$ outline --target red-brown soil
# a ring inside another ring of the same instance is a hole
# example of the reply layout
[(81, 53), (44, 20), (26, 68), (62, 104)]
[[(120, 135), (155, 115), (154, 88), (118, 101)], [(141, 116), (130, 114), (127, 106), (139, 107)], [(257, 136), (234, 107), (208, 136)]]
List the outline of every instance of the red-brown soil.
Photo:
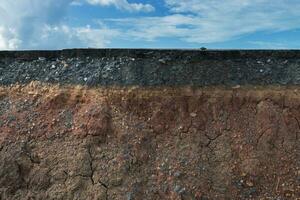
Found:
[(192, 199), (196, 200), (215, 199), (295, 199), (300, 196), (300, 140), (300, 88), (272, 87), (254, 87), (228, 88), (215, 87), (203, 88), (133, 88), (89, 88), (81, 86), (68, 86), (50, 85), (33, 82), (27, 85), (16, 85), (0, 88), (0, 199), (91, 199), (116, 200)]

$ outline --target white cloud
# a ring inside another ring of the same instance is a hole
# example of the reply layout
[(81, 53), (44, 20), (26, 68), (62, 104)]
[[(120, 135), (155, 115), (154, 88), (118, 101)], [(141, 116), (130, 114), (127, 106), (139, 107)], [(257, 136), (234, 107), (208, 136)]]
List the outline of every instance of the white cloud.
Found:
[(32, 48), (31, 47), (34, 40), (38, 41), (39, 33), (41, 28), (45, 24), (55, 24), (60, 22), (63, 18), (65, 11), (66, 7), (72, 0), (63, 0), (59, 1), (51, 0), (13, 0), (15, 1), (0, 0), (0, 9), (1, 13), (3, 13), (0, 17), (0, 22), (2, 31), (0, 33), (0, 38), (5, 41), (2, 42), (0, 49)]
[(276, 42), (260, 41), (249, 41), (249, 44), (255, 45), (257, 48), (262, 49), (260, 48), (265, 49), (269, 49), (267, 48), (276, 49), (285, 49), (289, 47), (284, 43), (280, 42)]
[(83, 5), (83, 2), (79, 0), (73, 0), (70, 5), (73, 6), (79, 6)]
[(115, 37), (118, 34), (116, 30), (111, 30), (102, 25), (92, 28), (88, 26), (78, 27), (71, 27), (65, 24), (64, 21), (67, 7), (74, 1), (72, 0), (23, 0), (13, 0), (15, 1), (0, 0), (0, 49), (51, 49), (77, 47), (103, 47), (109, 44), (111, 38)]
[(61, 48), (75, 48), (73, 47), (82, 48), (87, 48), (89, 47), (94, 48), (98, 48), (105, 47), (110, 44), (111, 39), (116, 37), (120, 34), (117, 30), (109, 29), (105, 27), (91, 28), (90, 26), (82, 27), (70, 27), (66, 25), (52, 26), (47, 26), (43, 27), (41, 38), (44, 41), (46, 41), (45, 44), (37, 43), (37, 47), (41, 45), (51, 49)]
[(0, 27), (0, 49), (6, 49), (10, 50), (12, 49), (16, 49), (20, 46), (22, 41), (19, 40), (16, 36), (16, 32), (12, 29), (7, 29), (1, 26)]
[(252, 33), (262, 31), (272, 32), (277, 31), (282, 31), (300, 28), (300, 24), (299, 20), (300, 16), (300, 0), (208, 0), (165, 0), (165, 4), (169, 8), (170, 14), (165, 16), (155, 17), (146, 17), (109, 20), (109, 23), (116, 23), (119, 27), (123, 27), (128, 38), (134, 38), (142, 40), (153, 40), (165, 37), (170, 38), (174, 37), (192, 43), (210, 43), (221, 42)]
[(163, 37), (181, 37), (189, 35), (190, 29), (187, 27), (178, 27), (181, 25), (192, 24), (194, 19), (189, 16), (179, 15), (169, 15), (171, 16), (159, 17), (151, 17), (133, 18), (119, 19), (115, 19), (105, 20), (109, 24), (115, 24), (119, 27), (123, 27), (124, 31), (124, 36), (126, 36), (136, 40), (143, 40), (152, 41), (158, 38)]
[(148, 4), (136, 3), (130, 3), (126, 0), (85, 0), (89, 3), (93, 5), (107, 6), (111, 6), (112, 5), (118, 8), (118, 9), (125, 10), (132, 12), (141, 12), (139, 11), (146, 12), (151, 12), (155, 10), (155, 9), (152, 5)]

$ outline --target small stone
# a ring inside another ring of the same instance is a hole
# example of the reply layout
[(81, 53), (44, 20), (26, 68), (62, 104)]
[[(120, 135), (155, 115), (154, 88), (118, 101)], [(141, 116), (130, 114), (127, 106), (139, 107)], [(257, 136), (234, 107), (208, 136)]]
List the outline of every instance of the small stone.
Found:
[(180, 194), (184, 193), (186, 189), (184, 188), (183, 188), (179, 191), (179, 195)]
[(89, 79), (85, 77), (84, 80), (85, 82)]
[(190, 113), (191, 118), (192, 117), (196, 117), (198, 115), (195, 113)]
[(122, 177), (118, 177), (114, 178), (114, 179), (110, 181), (110, 185), (115, 187), (118, 186), (122, 185), (123, 180)]
[(287, 190), (284, 192), (284, 196), (289, 198), (293, 196), (293, 192), (289, 190)]
[(237, 89), (241, 87), (240, 85), (235, 85), (237, 86), (233, 86), (232, 89)]
[(162, 59), (157, 60), (161, 63), (166, 64), (166, 60)]
[(128, 197), (125, 199), (129, 200), (132, 200), (133, 199), (132, 195), (133, 196), (131, 192), (126, 195)]
[(181, 187), (182, 186), (176, 185), (174, 189), (174, 193), (175, 192), (179, 194), (183, 194), (181, 193), (185, 192), (186, 189)]
[(253, 185), (253, 182), (249, 181), (246, 181), (246, 185), (249, 187), (253, 187), (254, 183)]
[(178, 185), (177, 184), (174, 188), (174, 192), (179, 193), (179, 192), (181, 189), (182, 188)]
[(174, 173), (175, 178), (176, 177), (180, 177), (181, 175), (182, 174), (178, 171)]

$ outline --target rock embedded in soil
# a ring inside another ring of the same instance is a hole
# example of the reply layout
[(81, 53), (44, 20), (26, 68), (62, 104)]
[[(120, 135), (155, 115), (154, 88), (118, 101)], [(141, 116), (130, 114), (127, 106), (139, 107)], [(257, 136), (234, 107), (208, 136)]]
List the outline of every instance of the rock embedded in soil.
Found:
[(0, 199), (177, 199), (296, 199), (300, 196), (299, 179), (299, 159), (300, 101), (299, 85), (300, 51), (245, 51), (117, 50), (91, 50), (87, 49), (40, 52), (0, 52)]

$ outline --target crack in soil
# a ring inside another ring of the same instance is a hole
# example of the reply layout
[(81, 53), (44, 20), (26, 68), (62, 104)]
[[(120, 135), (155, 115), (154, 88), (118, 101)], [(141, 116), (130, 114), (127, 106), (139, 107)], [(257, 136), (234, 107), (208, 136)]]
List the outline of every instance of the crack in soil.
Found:
[[(89, 176), (85, 176), (79, 175), (79, 176), (91, 178), (90, 179), (93, 185), (96, 185), (97, 184), (93, 177), (95, 172), (94, 168), (93, 167), (94, 158), (93, 158), (91, 149), (92, 147), (90, 144), (87, 148), (87, 152), (89, 156), (89, 164), (91, 172)], [(97, 182), (99, 183), (101, 187), (105, 188), (105, 194), (106, 200), (108, 200), (108, 189), (109, 189), (108, 185), (103, 182), (100, 180)]]
[[(297, 123), (298, 128), (300, 131), (300, 125), (299, 121), (297, 117), (294, 117)], [(296, 138), (297, 141), (298, 139), (298, 131), (295, 132)]]
[(109, 188), (107, 184), (106, 184), (100, 180), (99, 181), (100, 185), (104, 188), (105, 188), (105, 194), (106, 200), (108, 200), (108, 192)]
[(27, 141), (22, 145), (21, 150), (21, 152), (25, 154), (30, 160), (33, 164), (40, 164), (40, 161), (33, 156), (31, 150), (28, 146)]
[(19, 178), (21, 179), (21, 183), (24, 183), (25, 184), (27, 191), (29, 187), (29, 185), (27, 181), (26, 181), (24, 177), (24, 173), (22, 169), (22, 167), (16, 160), (15, 162), (17, 166)]
[(93, 178), (94, 174), (94, 170), (93, 165), (94, 158), (92, 157), (91, 146), (90, 144), (87, 148), (87, 150), (89, 157), (89, 164), (91, 172), (90, 176), (89, 176), (93, 185), (95, 184), (95, 182)]
[(205, 135), (209, 140), (209, 142), (204, 146), (209, 147), (212, 142), (216, 140), (221, 136), (222, 136), (222, 133), (219, 134), (214, 137), (210, 137), (206, 132)]
[(261, 139), (266, 132), (272, 128), (273, 127), (269, 127), (267, 128), (263, 131), (261, 133), (257, 139), (256, 144), (257, 145), (258, 145)]

